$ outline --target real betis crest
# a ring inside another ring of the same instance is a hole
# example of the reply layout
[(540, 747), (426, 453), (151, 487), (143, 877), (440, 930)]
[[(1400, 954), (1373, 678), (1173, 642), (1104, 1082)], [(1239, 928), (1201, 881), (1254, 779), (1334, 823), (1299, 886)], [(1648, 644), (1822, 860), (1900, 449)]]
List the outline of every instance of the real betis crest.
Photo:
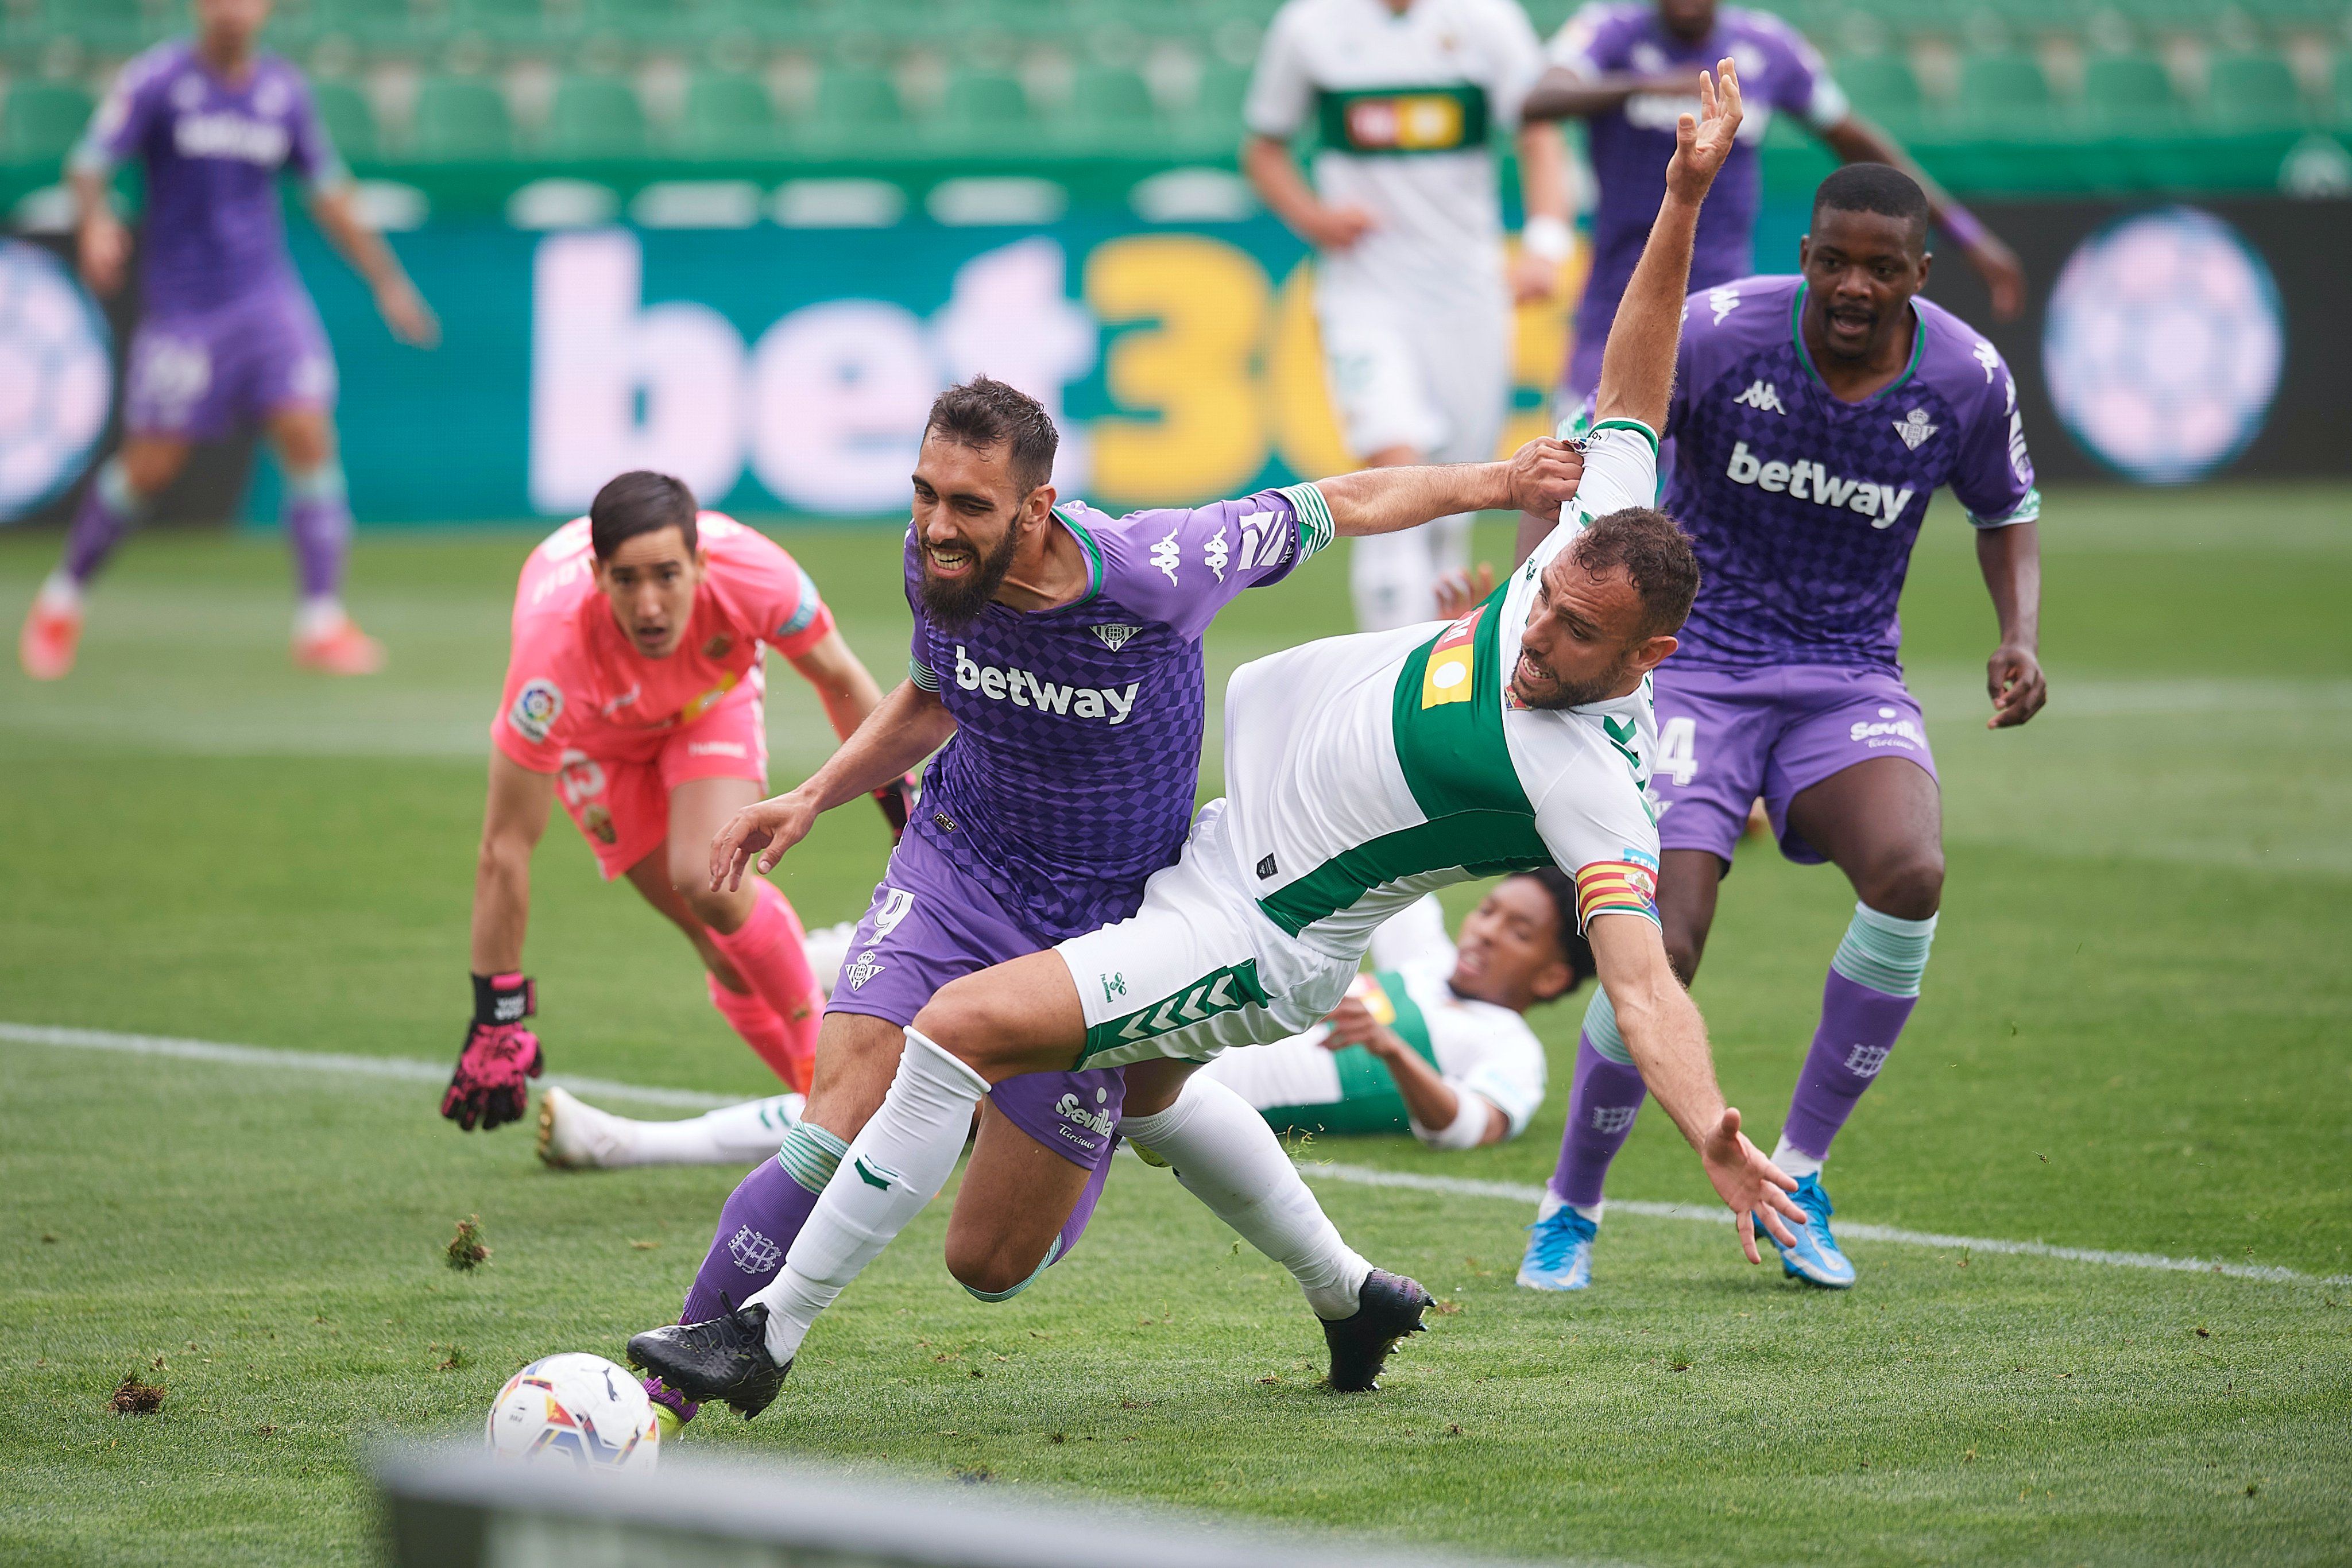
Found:
[(1110, 651), (1117, 652), (1144, 629), (1138, 625), (1117, 623), (1106, 623), (1093, 626), (1089, 629)]

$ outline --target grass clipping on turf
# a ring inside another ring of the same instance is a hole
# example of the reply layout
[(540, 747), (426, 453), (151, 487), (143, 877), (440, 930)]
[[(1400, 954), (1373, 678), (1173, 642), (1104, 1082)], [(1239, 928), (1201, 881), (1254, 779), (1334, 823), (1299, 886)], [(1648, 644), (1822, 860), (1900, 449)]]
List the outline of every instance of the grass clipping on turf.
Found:
[(445, 1260), (449, 1269), (459, 1271), (470, 1271), (487, 1263), (491, 1256), (490, 1249), (484, 1240), (478, 1215), (473, 1215), (457, 1222), (454, 1235), (445, 1248)]
[(112, 1414), (123, 1416), (153, 1414), (161, 1410), (165, 1396), (164, 1386), (146, 1383), (134, 1370), (125, 1375), (109, 1401), (108, 1408)]

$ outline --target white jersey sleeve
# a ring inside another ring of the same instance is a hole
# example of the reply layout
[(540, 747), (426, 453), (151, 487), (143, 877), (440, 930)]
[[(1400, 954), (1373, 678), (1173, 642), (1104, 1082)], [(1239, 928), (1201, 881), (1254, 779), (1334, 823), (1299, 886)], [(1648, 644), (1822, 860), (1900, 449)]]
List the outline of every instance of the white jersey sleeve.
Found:
[(1293, 0), (1277, 13), (1263, 41), (1244, 103), (1243, 117), (1246, 130), (1257, 134), (1287, 141), (1304, 128), (1315, 102), (1315, 89), (1299, 34), (1304, 24), (1298, 0)]
[[(1634, 914), (1657, 924), (1656, 888), (1659, 841), (1643, 793), (1647, 781), (1646, 736), (1633, 719), (1601, 716), (1611, 756), (1603, 757), (1592, 747), (1558, 775), (1536, 807), (1536, 829), (1557, 863), (1576, 883), (1579, 931), (1587, 930), (1592, 919), (1606, 914)], [(1646, 681), (1643, 691), (1625, 702), (1649, 705)]]

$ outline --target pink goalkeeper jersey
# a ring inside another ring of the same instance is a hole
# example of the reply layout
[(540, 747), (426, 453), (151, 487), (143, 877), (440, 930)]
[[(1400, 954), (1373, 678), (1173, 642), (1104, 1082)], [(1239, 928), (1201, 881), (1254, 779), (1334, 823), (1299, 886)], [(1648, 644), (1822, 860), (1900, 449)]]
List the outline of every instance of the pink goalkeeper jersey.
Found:
[(647, 659), (632, 646), (594, 583), (589, 520), (582, 517), (556, 530), (533, 551), (520, 573), (512, 621), (511, 653), (499, 715), (490, 727), (495, 746), (531, 771), (557, 772), (569, 750), (597, 757), (625, 757), (731, 702), (754, 701), (762, 690), (761, 648), (772, 647), (789, 659), (805, 653), (834, 629), (834, 621), (809, 577), (782, 549), (758, 532), (719, 514), (702, 512), (697, 530), (709, 563), (679, 650), (666, 658)]

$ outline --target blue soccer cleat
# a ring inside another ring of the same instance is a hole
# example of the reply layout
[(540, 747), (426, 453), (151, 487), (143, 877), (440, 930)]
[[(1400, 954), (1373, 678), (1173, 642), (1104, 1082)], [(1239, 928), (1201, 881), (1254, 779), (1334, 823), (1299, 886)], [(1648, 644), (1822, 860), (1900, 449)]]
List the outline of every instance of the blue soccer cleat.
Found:
[(1571, 1206), (1562, 1203), (1549, 1215), (1530, 1225), (1531, 1239), (1516, 1278), (1521, 1287), (1557, 1291), (1580, 1291), (1590, 1286), (1592, 1246), (1597, 1236), (1597, 1222), (1582, 1218)]
[(1795, 1246), (1781, 1245), (1760, 1222), (1756, 1226), (1760, 1236), (1770, 1242), (1780, 1254), (1785, 1274), (1817, 1287), (1840, 1290), (1851, 1288), (1857, 1278), (1853, 1265), (1839, 1247), (1828, 1223), (1833, 1207), (1816, 1173), (1800, 1177), (1792, 1200), (1808, 1214), (1810, 1223), (1802, 1227), (1790, 1226)]

